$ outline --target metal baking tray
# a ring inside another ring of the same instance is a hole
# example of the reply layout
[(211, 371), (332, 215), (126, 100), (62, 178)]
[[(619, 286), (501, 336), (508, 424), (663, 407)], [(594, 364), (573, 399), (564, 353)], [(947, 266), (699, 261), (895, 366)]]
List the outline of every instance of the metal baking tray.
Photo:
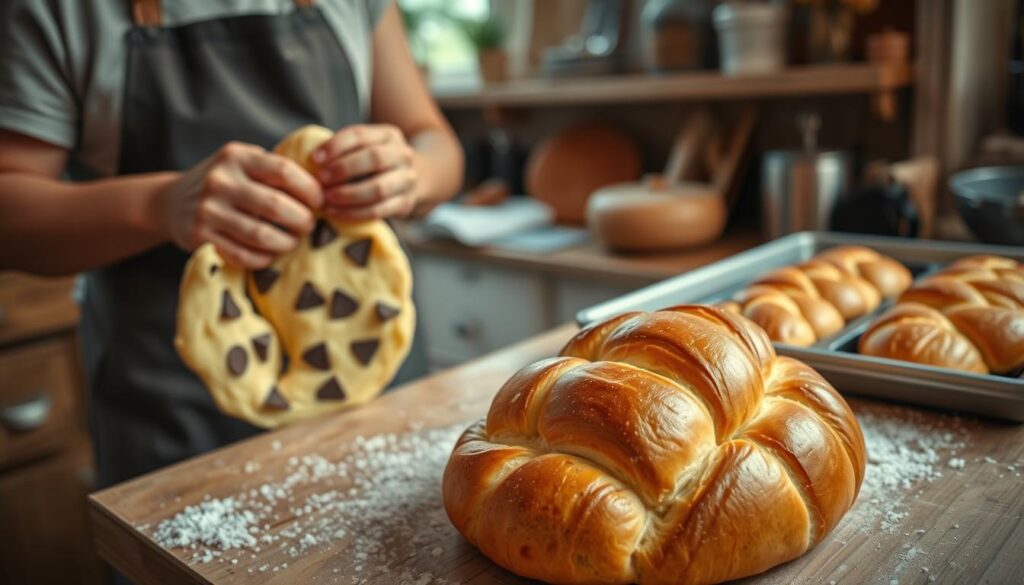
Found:
[[(683, 303), (715, 303), (726, 299), (755, 279), (773, 269), (805, 261), (825, 249), (841, 245), (863, 245), (903, 262), (918, 279), (964, 256), (983, 254), (999, 255), (1024, 262), (1024, 248), (822, 232), (802, 232), (792, 234), (690, 272), (660, 282), (578, 312), (575, 319), (582, 326), (633, 310), (653, 310)], [(840, 332), (809, 347), (775, 344), (778, 353), (799, 359), (812, 366), (842, 392), (944, 409), (949, 409), (1024, 422), (1024, 378), (1004, 375), (983, 375), (858, 354), (856, 349), (860, 334), (891, 303), (884, 303), (875, 312), (848, 323)]]

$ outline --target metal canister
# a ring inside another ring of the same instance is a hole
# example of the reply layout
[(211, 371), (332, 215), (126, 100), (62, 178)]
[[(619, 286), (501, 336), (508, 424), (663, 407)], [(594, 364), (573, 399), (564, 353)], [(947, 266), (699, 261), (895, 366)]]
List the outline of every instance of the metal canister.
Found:
[(762, 214), (766, 237), (776, 238), (789, 233), (806, 230), (828, 230), (833, 209), (840, 198), (849, 189), (851, 176), (851, 162), (848, 152), (835, 150), (825, 151), (816, 148), (818, 123), (817, 116), (806, 116), (800, 121), (804, 136), (804, 148), (800, 150), (769, 151), (764, 156), (762, 167)]

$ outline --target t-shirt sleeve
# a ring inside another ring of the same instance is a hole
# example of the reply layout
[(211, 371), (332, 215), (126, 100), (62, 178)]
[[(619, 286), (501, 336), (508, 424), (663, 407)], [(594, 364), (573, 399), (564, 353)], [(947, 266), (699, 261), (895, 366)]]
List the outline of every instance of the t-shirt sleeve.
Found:
[(71, 82), (70, 61), (56, 10), (51, 10), (51, 3), (38, 0), (4, 0), (0, 5), (0, 68), (0, 128), (24, 134), (69, 149), (75, 144), (78, 113), (77, 103)]
[(367, 11), (370, 18), (371, 27), (375, 28), (385, 10), (394, 0), (366, 0), (367, 4)]

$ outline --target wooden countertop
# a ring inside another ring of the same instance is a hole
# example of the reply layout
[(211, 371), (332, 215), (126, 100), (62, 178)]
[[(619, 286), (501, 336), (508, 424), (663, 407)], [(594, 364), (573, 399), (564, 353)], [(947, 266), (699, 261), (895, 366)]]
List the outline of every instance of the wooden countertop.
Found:
[(731, 256), (762, 243), (763, 239), (754, 228), (741, 227), (727, 231), (720, 239), (706, 245), (690, 249), (652, 254), (635, 254), (613, 253), (594, 240), (588, 240), (585, 244), (545, 254), (524, 252), (491, 247), (467, 247), (450, 240), (417, 238), (407, 230), (400, 230), (403, 240), (413, 254), (429, 254), (560, 275), (597, 279), (641, 286), (655, 282)]
[[(90, 506), (99, 553), (138, 584), (331, 583), (429, 584), (438, 583), (526, 583), (477, 554), (443, 518), (438, 482), (451, 442), (462, 427), (485, 413), (494, 392), (514, 370), (541, 357), (555, 354), (576, 328), (568, 325), (480, 359), (407, 385), (358, 410), (303, 423), (224, 448), (93, 495)], [(830, 536), (802, 557), (747, 581), (759, 583), (926, 583), (931, 579), (951, 583), (1006, 583), (1024, 574), (1024, 483), (1019, 476), (1024, 463), (1024, 426), (967, 418), (850, 398), (868, 438), (870, 464), (857, 504)], [(151, 536), (160, 522), (205, 498), (261, 501), (258, 493), (265, 481), (270, 488), (287, 488), (287, 497), (252, 509), (269, 515), (259, 534), (274, 542), (256, 549), (226, 550), (201, 563), (206, 547), (167, 550), (158, 546)], [(344, 459), (354, 452), (391, 444), (411, 446), (413, 455)], [(895, 485), (899, 475), (909, 478), (905, 485)], [(334, 537), (323, 539), (324, 528)]]

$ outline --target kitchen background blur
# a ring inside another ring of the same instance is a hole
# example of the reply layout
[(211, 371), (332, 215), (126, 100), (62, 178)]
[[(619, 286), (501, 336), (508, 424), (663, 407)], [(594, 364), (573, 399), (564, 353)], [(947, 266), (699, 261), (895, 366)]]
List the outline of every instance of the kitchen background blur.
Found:
[[(822, 229), (1024, 245), (1024, 173), (1001, 167), (1024, 163), (1024, 0), (799, 0), (753, 3), (700, 0), (401, 0), (411, 45), (437, 101), (455, 128), (467, 154), (466, 194), (425, 218), (396, 225), (413, 259), (417, 297), (431, 368), (452, 366), (571, 320), (581, 308), (724, 257), (791, 231)], [(0, 275), (0, 499), (0, 583), (105, 583), (108, 576), (93, 552), (84, 503), (92, 481), (83, 389), (75, 344), (77, 313), (72, 298), (73, 279), (45, 279), (6, 272)]]

